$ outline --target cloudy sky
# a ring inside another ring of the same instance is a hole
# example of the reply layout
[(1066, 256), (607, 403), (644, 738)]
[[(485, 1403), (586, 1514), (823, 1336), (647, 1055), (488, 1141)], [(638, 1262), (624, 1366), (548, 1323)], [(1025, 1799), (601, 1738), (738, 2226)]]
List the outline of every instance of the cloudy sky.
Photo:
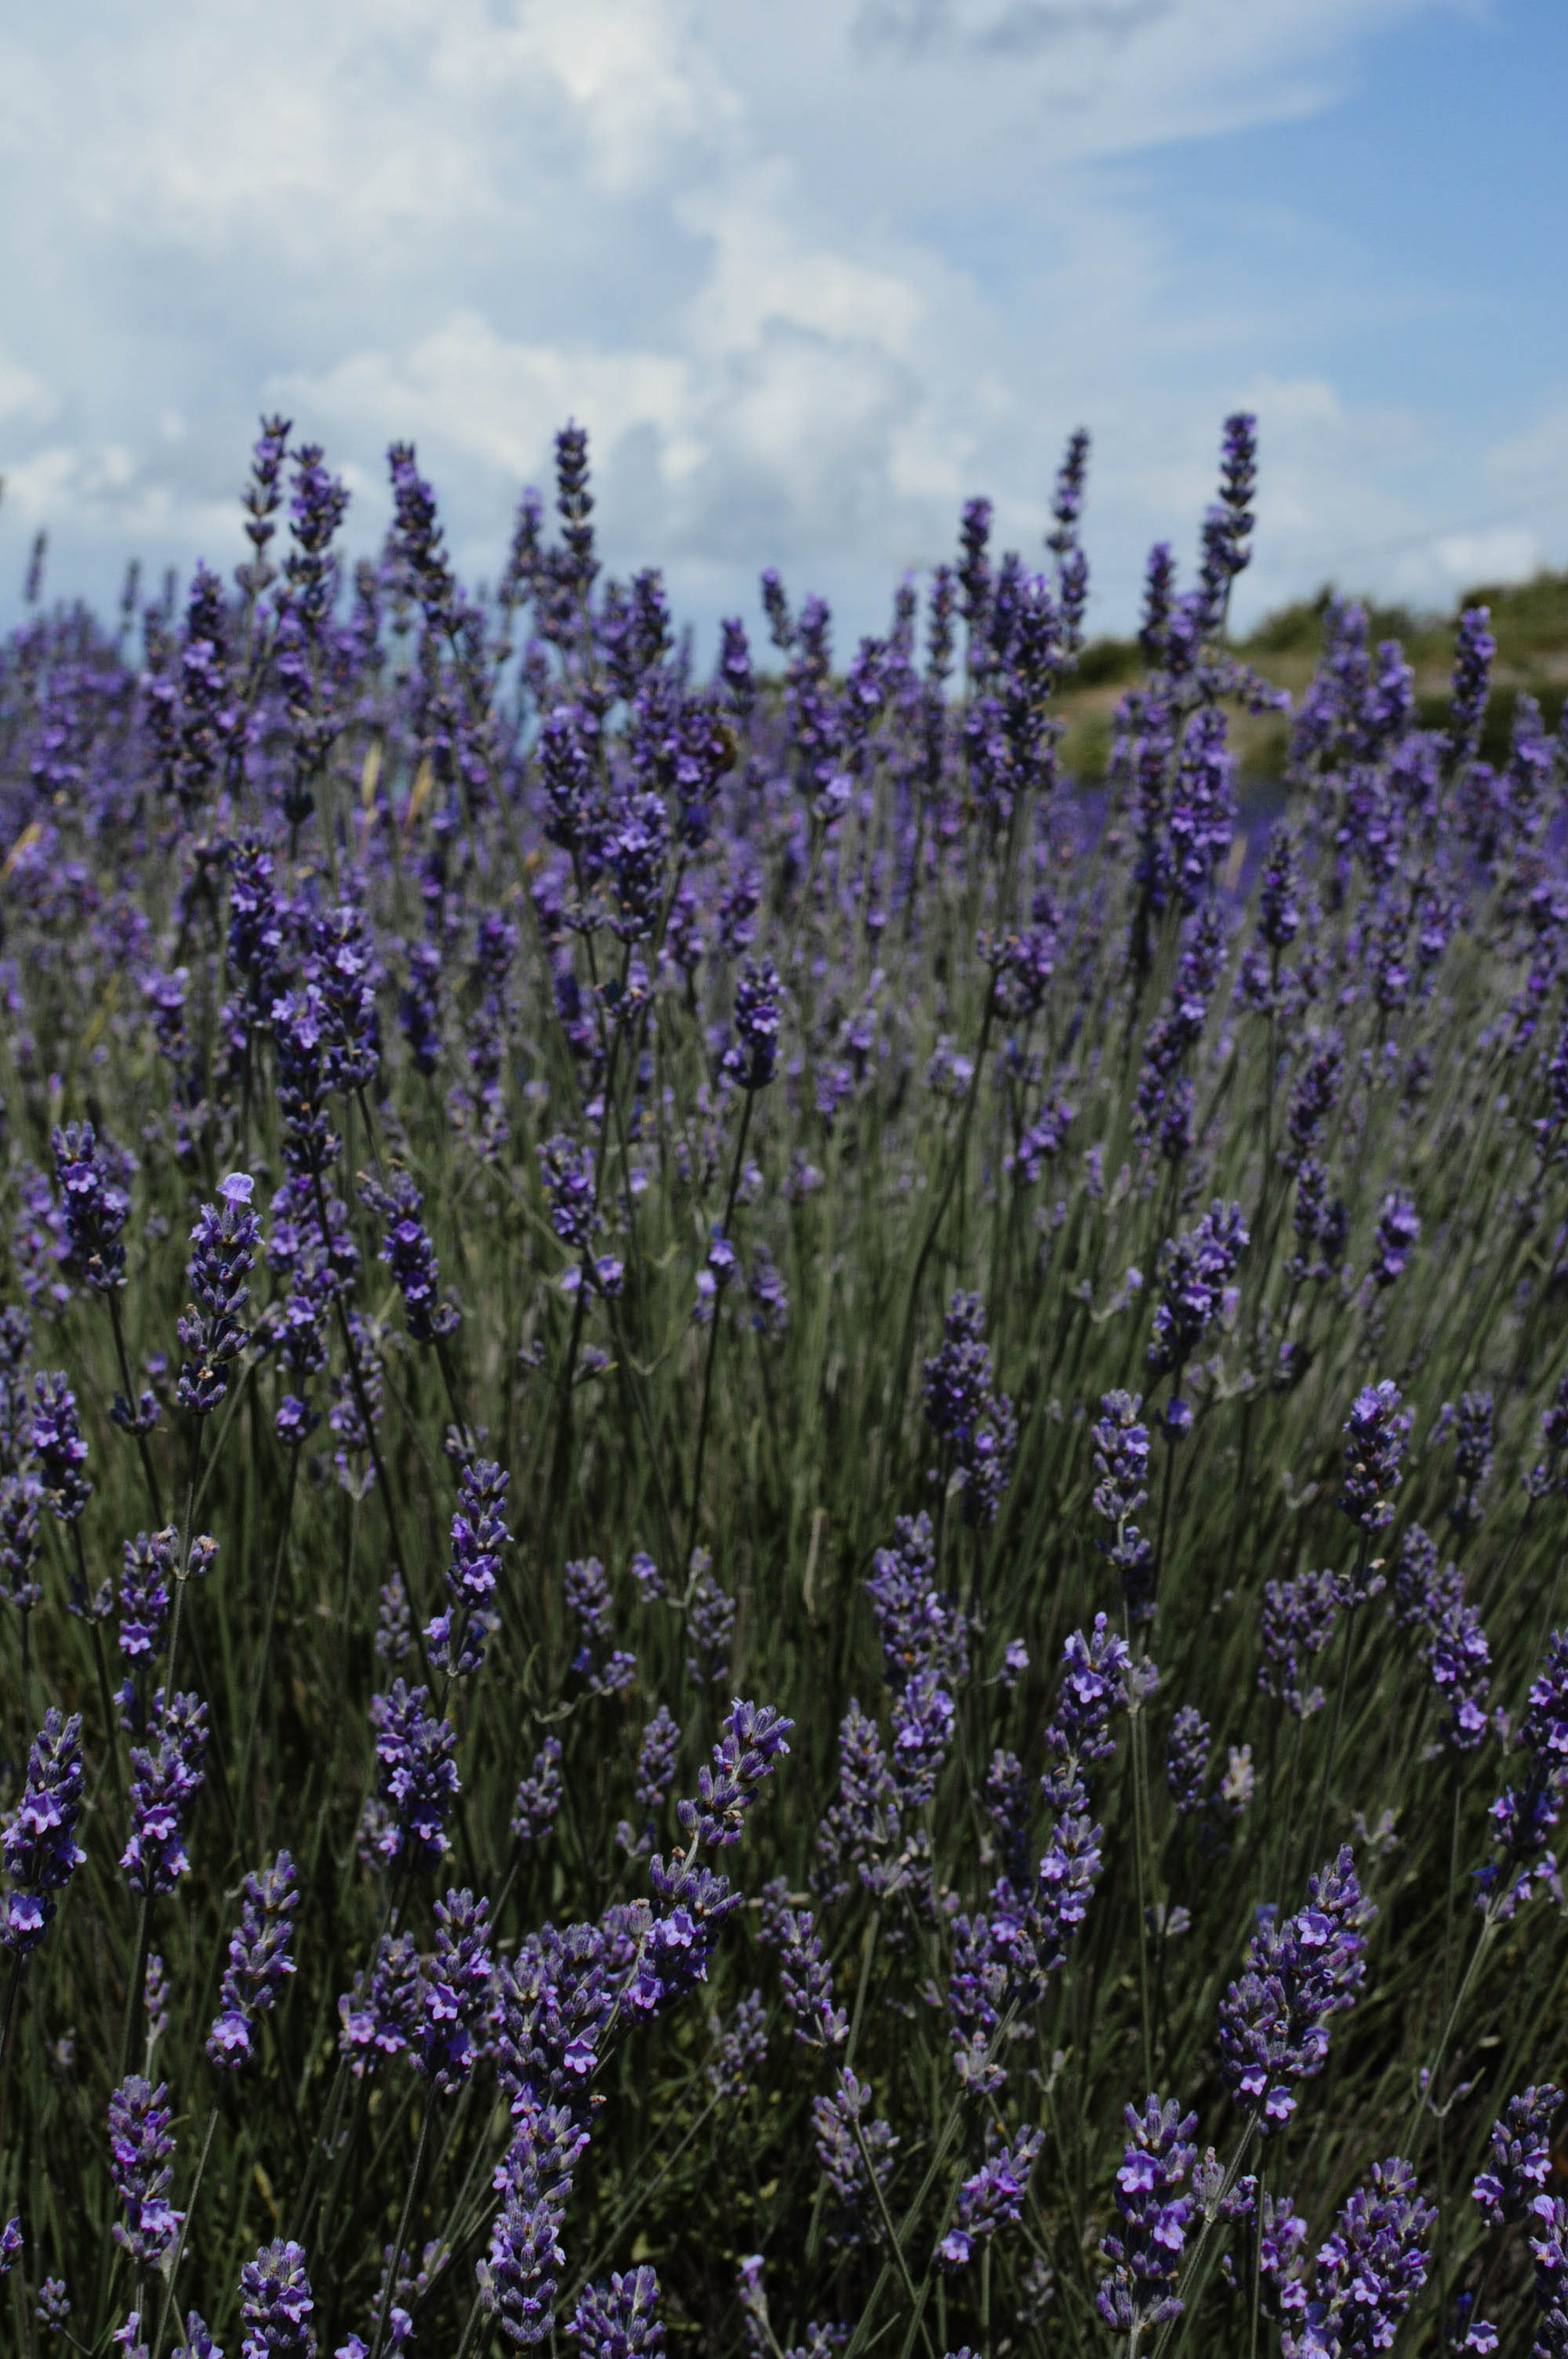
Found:
[(1190, 557), (1227, 408), (1255, 408), (1263, 445), (1258, 558), (1241, 619), (1327, 579), (1437, 603), (1468, 582), (1568, 563), (1568, 313), (1562, 284), (1568, 12), (1557, 0), (79, 0), (70, 11), (12, 10), (0, 38), (0, 618), (13, 614), (31, 532), (49, 527), (51, 591), (108, 597), (133, 551), (151, 569), (242, 556), (236, 495), (257, 412), (281, 408), (353, 485), (350, 539), (366, 548), (382, 528), (386, 440), (415, 438), (465, 569), (493, 573), (520, 484), (546, 481), (552, 430), (573, 414), (590, 429), (606, 556), (618, 569), (663, 562), (683, 614), (753, 614), (759, 567), (833, 596), (846, 633), (878, 626), (899, 571), (946, 554), (964, 497), (990, 494), (1006, 542), (1037, 552), (1062, 440), (1081, 421), (1096, 440), (1086, 531), (1101, 630), (1130, 623), (1145, 546), (1168, 536)]

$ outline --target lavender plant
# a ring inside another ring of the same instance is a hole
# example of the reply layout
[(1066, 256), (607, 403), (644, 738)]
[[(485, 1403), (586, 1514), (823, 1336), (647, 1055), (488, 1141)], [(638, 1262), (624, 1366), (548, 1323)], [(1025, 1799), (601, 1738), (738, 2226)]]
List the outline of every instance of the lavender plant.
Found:
[(1332, 602), (1315, 677), (1231, 636), (1229, 602), (1259, 527), (1256, 421), (1234, 417), (1187, 585), (1167, 543), (1151, 553), (1139, 648), (1119, 654), (1106, 791), (1076, 771), (1070, 723), (1108, 674), (1087, 640), (1088, 438), (1068, 443), (1039, 561), (995, 546), (989, 503), (966, 506), (954, 561), (897, 588), (885, 631), (837, 649), (829, 606), (767, 572), (705, 675), (655, 571), (606, 571), (585, 429), (560, 433), (555, 502), (524, 493), (494, 590), (465, 584), (413, 446), (393, 446), (388, 538), (351, 559), (349, 490), (287, 419), (264, 419), (240, 508), (247, 560), (128, 608), (124, 633), (37, 595), (0, 651), (0, 2338), (5, 2348), (287, 2359), (535, 2349), (837, 2359), (1568, 2350), (1557, 2062), (1568, 2033), (1558, 1831), (1568, 1789), (1568, 1390), (1558, 1339), (1568, 1236), (1568, 741), (1529, 698), (1507, 712), (1492, 615), (1465, 607), (1444, 701), (1359, 606)]

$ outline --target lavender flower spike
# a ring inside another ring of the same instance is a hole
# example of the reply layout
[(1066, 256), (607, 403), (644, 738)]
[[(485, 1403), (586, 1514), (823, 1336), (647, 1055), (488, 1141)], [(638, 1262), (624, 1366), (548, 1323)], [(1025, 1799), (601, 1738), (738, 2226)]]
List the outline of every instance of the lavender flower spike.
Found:
[(1308, 1878), (1308, 1905), (1280, 1926), (1273, 1908), (1260, 1909), (1258, 1930), (1248, 1949), (1241, 1978), (1230, 1985), (1220, 2009), (1221, 2067), (1235, 2097), (1266, 2132), (1286, 2124), (1297, 2107), (1295, 2083), (1319, 2073), (1327, 2059), (1329, 2017), (1352, 2006), (1365, 1976), (1363, 1930), (1376, 1911), (1362, 1895), (1347, 1845), (1321, 1874)]
[(292, 2241), (278, 2240), (258, 2250), (255, 2260), (243, 2267), (241, 2281), (241, 2318), (247, 2333), (241, 2348), (241, 2359), (314, 2359), (317, 2341), (308, 2321), (314, 2306), (302, 2248)]
[(1197, 2151), (1190, 2140), (1197, 2117), (1190, 2114), (1184, 2118), (1175, 2100), (1163, 2104), (1152, 2093), (1141, 2114), (1130, 2104), (1125, 2110), (1130, 2138), (1117, 2180), (1116, 2205), (1122, 2223), (1101, 2239), (1100, 2256), (1112, 2265), (1096, 2297), (1099, 2314), (1134, 2347), (1143, 2330), (1180, 2316), (1184, 2306), (1173, 2291), (1183, 2248), (1195, 2207), (1192, 2197), (1182, 2192)]
[(80, 1714), (67, 1720), (52, 1706), (30, 1750), (22, 1798), (0, 1833), (0, 1855), (13, 1888), (0, 1898), (0, 1947), (24, 1958), (36, 1949), (57, 1908), (52, 1895), (64, 1887), (87, 1855), (75, 1840), (83, 1804)]
[(171, 2114), (163, 2083), (154, 2090), (145, 2079), (134, 2075), (126, 2079), (109, 2099), (111, 2174), (127, 2217), (114, 2226), (114, 2240), (126, 2251), (138, 2272), (157, 2268), (172, 2248), (183, 2217), (167, 2201), (173, 2176), (170, 2161), (175, 2143), (168, 2132)]
[(664, 2348), (665, 2330), (657, 2315), (658, 2282), (654, 2268), (643, 2265), (624, 2276), (612, 2275), (608, 2282), (589, 2287), (579, 2299), (567, 2332), (577, 2339), (582, 2359), (640, 2359), (640, 2354), (656, 2354)]
[(273, 2008), (282, 1983), (297, 1970), (289, 1948), (292, 1933), (291, 1915), (298, 1901), (292, 1862), (287, 1852), (280, 1852), (270, 1868), (246, 1877), (241, 1922), (230, 1939), (228, 1964), (221, 1986), (222, 2008), (206, 2040), (209, 2058), (226, 2069), (238, 2069), (250, 2060), (256, 2017)]

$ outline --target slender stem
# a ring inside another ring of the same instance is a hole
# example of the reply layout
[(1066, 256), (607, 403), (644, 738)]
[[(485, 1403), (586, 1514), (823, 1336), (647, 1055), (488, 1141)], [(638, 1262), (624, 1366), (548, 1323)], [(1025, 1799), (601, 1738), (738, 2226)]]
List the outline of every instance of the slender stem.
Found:
[[(701, 1485), (710, 1412), (713, 1376), (721, 1321), (719, 1295), (717, 1288), (713, 1300), (693, 1472), (686, 1556), (688, 1561), (696, 1543), (700, 1510)], [(730, 1178), (721, 1234), (728, 1239), (741, 1178), (755, 1093), (746, 1092)]]
[(397, 2269), (406, 2243), (409, 2225), (427, 2153), (438, 2093), (433, 2083), (428, 2092), (418, 2141), (394, 2246), (388, 2262), (378, 2316), (371, 2345), (370, 2359), (379, 2359), (394, 2295)]
[(175, 2284), (218, 2120), (219, 2107), (215, 2102), (211, 2109), (196, 2172), (187, 2201), (174, 2254), (167, 2276), (165, 2295), (157, 2335), (154, 2342), (151, 2359), (159, 2359), (171, 2314), (178, 2316), (175, 2305)]

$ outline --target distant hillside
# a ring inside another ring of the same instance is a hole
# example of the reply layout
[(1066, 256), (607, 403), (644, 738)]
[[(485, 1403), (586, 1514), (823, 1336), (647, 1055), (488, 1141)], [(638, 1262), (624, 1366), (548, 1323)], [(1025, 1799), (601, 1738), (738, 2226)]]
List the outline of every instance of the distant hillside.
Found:
[[(1448, 678), (1457, 615), (1476, 603), (1488, 606), (1498, 653), (1481, 749), (1486, 759), (1506, 759), (1516, 695), (1522, 690), (1538, 697), (1549, 729), (1558, 726), (1568, 686), (1568, 572), (1541, 572), (1526, 583), (1481, 586), (1465, 592), (1448, 615), (1367, 603), (1372, 640), (1399, 638), (1415, 669), (1419, 712), (1424, 725), (1438, 725), (1446, 712)], [(1085, 648), (1075, 686), (1062, 700), (1068, 728), (1064, 751), (1065, 767), (1082, 778), (1102, 777), (1109, 752), (1113, 712), (1124, 687), (1142, 671), (1136, 639), (1100, 638)], [(1268, 615), (1236, 648), (1265, 676), (1298, 695), (1312, 677), (1323, 647), (1324, 620), (1332, 592), (1327, 585), (1312, 600), (1296, 602)], [(1245, 771), (1257, 777), (1277, 774), (1283, 762), (1287, 729), (1281, 722), (1242, 720), (1234, 733)]]

